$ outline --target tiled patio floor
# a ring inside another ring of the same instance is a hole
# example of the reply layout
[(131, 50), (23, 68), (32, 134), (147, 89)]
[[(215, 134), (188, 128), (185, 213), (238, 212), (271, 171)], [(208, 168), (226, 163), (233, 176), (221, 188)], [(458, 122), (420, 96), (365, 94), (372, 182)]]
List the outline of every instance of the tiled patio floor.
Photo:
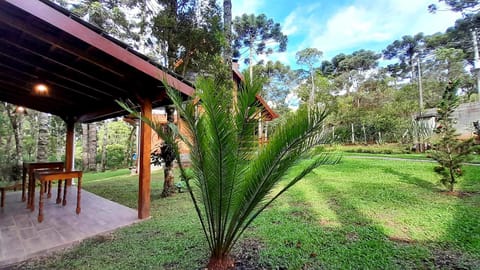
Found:
[(76, 187), (72, 186), (68, 191), (68, 203), (64, 207), (55, 203), (56, 194), (52, 194), (52, 198), (45, 200), (44, 209), (44, 219), (42, 223), (37, 223), (38, 207), (38, 192), (36, 198), (36, 210), (32, 212), (26, 208), (26, 203), (21, 201), (21, 192), (7, 192), (4, 209), (0, 208), (0, 268), (39, 255), (43, 255), (51, 251), (67, 247), (80, 241), (98, 234), (109, 232), (118, 228), (132, 224), (138, 221), (137, 216), (137, 211), (82, 190), (81, 205), (81, 211), (80, 215), (75, 214), (76, 202)]

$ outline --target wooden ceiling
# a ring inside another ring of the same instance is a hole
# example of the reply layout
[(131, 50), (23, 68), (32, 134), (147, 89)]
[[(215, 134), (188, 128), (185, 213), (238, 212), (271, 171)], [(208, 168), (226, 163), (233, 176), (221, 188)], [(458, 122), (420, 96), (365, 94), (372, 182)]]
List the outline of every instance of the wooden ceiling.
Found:
[[(127, 100), (137, 103), (143, 99), (150, 99), (155, 107), (170, 103), (166, 96), (164, 82), (186, 95), (191, 95), (194, 89), (192, 84), (131, 49), (125, 44), (109, 36), (94, 26), (84, 22), (68, 11), (45, 0), (0, 0), (0, 100), (40, 111), (51, 113), (59, 116), (66, 120), (78, 122), (92, 122), (126, 114), (116, 103), (115, 100)], [(48, 93), (41, 95), (34, 92), (33, 87), (38, 83), (45, 83), (49, 89)]]

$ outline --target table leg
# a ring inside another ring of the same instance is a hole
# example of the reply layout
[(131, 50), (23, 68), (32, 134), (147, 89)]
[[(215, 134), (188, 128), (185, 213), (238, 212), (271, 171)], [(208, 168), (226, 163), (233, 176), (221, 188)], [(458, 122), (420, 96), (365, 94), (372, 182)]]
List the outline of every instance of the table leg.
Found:
[(33, 174), (33, 170), (28, 172), (28, 176), (29, 182), (28, 182), (30, 197), (30, 203), (29, 207), (32, 212), (34, 211), (35, 207), (35, 186), (36, 180)]
[(61, 199), (61, 193), (62, 189), (61, 191), (62, 180), (58, 180), (58, 184), (57, 195), (56, 204), (60, 204), (62, 200)]
[(44, 183), (41, 183), (40, 187), (39, 202), (39, 207), (38, 222), (42, 222), (43, 220), (43, 199), (44, 187)]
[(77, 204), (76, 213), (77, 215), (80, 214), (81, 208), (80, 206), (81, 202), (81, 178), (83, 177), (78, 177), (77, 194)]
[(51, 191), (52, 181), (48, 181), (47, 186), (48, 193), (47, 194), (47, 198), (51, 198)]
[(64, 186), (64, 192), (62, 205), (65, 206), (67, 202), (66, 200), (67, 192), (67, 182), (69, 181), (65, 180), (64, 183), (65, 181)]
[[(26, 190), (26, 170), (24, 167), (22, 170), (22, 201), (23, 203), (26, 199), (25, 188)], [(28, 206), (28, 202), (27, 200), (27, 204)]]
[(32, 200), (31, 187), (31, 183), (32, 179), (30, 177), (30, 173), (29, 175), (27, 171), (26, 174), (25, 178), (29, 177), (28, 178), (28, 182), (26, 179), (27, 199), (27, 209), (29, 209), (31, 208)]

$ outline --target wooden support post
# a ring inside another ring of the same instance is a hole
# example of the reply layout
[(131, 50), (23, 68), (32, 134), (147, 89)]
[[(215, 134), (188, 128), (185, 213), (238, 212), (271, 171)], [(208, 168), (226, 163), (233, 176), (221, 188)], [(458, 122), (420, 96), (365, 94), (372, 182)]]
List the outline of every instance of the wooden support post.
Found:
[[(138, 205), (138, 219), (144, 219), (150, 217), (150, 180), (151, 176), (150, 165), (151, 139), (151, 128), (146, 124), (142, 120), (140, 130), (140, 142), (139, 165), (139, 182)], [(152, 120), (152, 104), (149, 99), (142, 100), (141, 108), (142, 116)]]
[[(67, 132), (66, 133), (66, 141), (65, 162), (65, 170), (67, 171), (71, 171), (73, 170), (74, 158), (74, 128), (75, 124), (73, 121), (67, 120), (66, 123)], [(72, 179), (67, 179), (67, 184), (69, 187), (72, 183)]]

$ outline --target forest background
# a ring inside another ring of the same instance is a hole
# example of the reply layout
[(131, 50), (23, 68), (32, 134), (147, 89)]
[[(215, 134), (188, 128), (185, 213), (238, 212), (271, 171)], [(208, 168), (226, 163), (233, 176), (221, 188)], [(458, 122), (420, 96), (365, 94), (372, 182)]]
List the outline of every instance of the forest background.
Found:
[[(256, 55), (267, 55), (273, 52), (285, 50), (288, 45), (288, 37), (283, 34), (280, 25), (263, 14), (246, 14), (232, 19), (232, 46), (234, 58), (244, 61), (254, 75), (264, 78), (263, 95), (270, 105), (281, 117), (268, 125), (269, 133), (274, 132), (276, 122), (294, 108), (287, 97), (296, 96), (300, 103), (311, 103), (317, 106), (329, 106), (333, 111), (325, 126), (334, 143), (349, 144), (361, 143), (366, 144), (400, 143), (409, 149), (416, 141), (414, 117), (429, 108), (436, 107), (448, 82), (458, 80), (461, 102), (478, 102), (479, 83), (477, 46), (480, 20), (476, 1), (451, 1), (451, 9), (462, 12), (463, 16), (445, 31), (430, 35), (419, 34), (402, 36), (380, 51), (372, 51), (367, 48), (348, 53), (341, 53), (329, 59), (322, 59), (323, 52), (317, 48), (306, 48), (297, 52), (297, 69), (278, 61), (254, 61)], [(77, 1), (57, 0), (55, 2), (169, 68), (193, 81), (199, 75), (212, 74), (222, 60), (222, 49), (226, 41), (224, 33), (223, 7), (215, 1), (175, 0), (85, 0)], [(27, 109), (20, 113), (14, 104), (0, 103), (0, 164), (7, 164), (24, 161), (64, 160), (65, 126), (62, 120), (55, 116)], [(136, 127), (120, 119), (111, 119), (102, 122), (77, 125), (75, 135), (75, 167), (90, 171), (121, 168), (134, 165), (132, 157), (136, 148)], [(464, 2), (476, 2), (470, 7), (454, 6)], [(433, 5), (430, 12), (436, 11)], [(429, 10), (425, 7), (425, 16)]]

